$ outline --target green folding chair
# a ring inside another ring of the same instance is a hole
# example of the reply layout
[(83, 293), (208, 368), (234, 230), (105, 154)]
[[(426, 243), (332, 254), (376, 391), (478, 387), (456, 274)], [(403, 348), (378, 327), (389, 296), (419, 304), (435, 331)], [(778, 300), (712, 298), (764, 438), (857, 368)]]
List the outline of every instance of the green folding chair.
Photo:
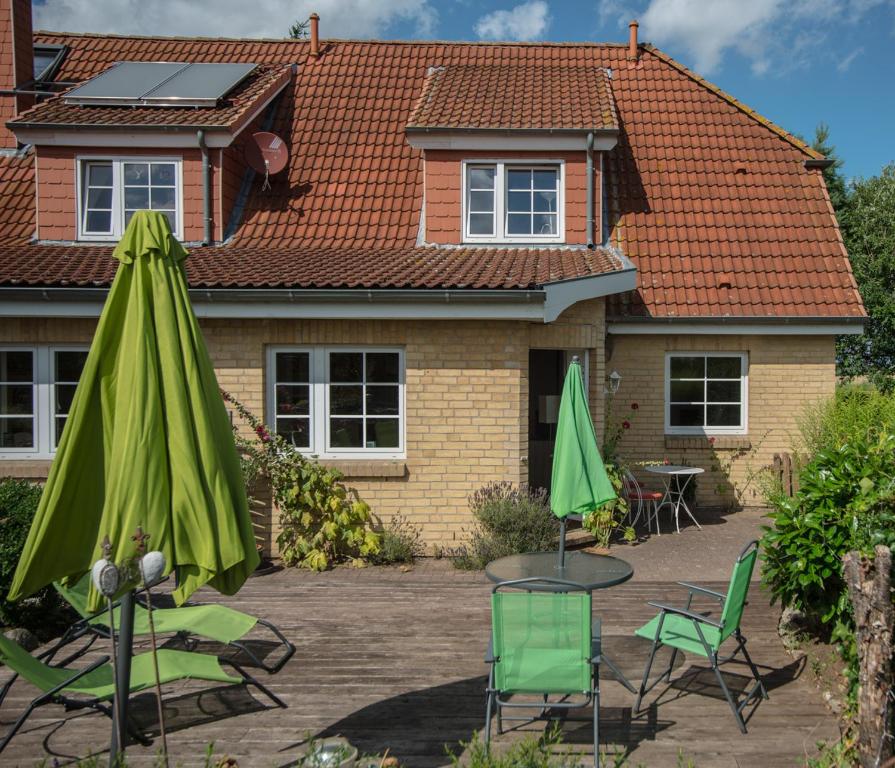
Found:
[[(502, 719), (530, 721), (540, 719), (551, 719), (550, 710), (565, 710), (593, 705), (594, 764), (599, 768), (599, 667), (601, 660), (599, 620), (592, 623), (590, 594), (583, 585), (558, 579), (542, 578), (527, 578), (499, 583), (492, 589), (492, 634), (486, 658), (490, 666), (486, 700), (485, 744), (490, 745), (492, 716), (496, 713), (498, 733), (502, 732)], [(541, 712), (533, 717), (501, 717), (503, 708), (537, 708)], [(519, 695), (527, 700), (511, 700)]]
[[(41, 694), (32, 701), (0, 743), (1, 753), (35, 709), (49, 703), (63, 704), (67, 709), (92, 708), (112, 717), (111, 708), (103, 704), (114, 696), (114, 672), (107, 656), (82, 669), (50, 666), (31, 655), (15, 642), (0, 635), (0, 661), (40, 690)], [(285, 708), (286, 704), (236, 663), (225, 660), (240, 676), (231, 675), (224, 671), (218, 658), (204, 654), (160, 648), (157, 653), (160, 680), (162, 684), (189, 679), (223, 683), (254, 685), (278, 706)], [(151, 652), (133, 656), (129, 692), (135, 693), (155, 686), (156, 680)], [(132, 737), (144, 744), (149, 742), (127, 725)], [(0, 703), (12, 684), (8, 680), (1, 693)]]
[[(199, 636), (236, 648), (250, 658), (253, 664), (272, 674), (280, 670), (295, 653), (295, 646), (285, 638), (278, 628), (269, 622), (219, 604), (185, 606), (174, 608), (153, 608), (153, 616), (156, 634), (178, 634), (189, 649), (192, 644), (189, 636)], [(98, 637), (110, 637), (108, 610), (93, 614), (88, 609), (89, 573), (73, 586), (54, 585), (58, 592), (75, 610), (81, 617), (62, 637), (54, 651), (67, 644), (88, 634), (93, 635), (90, 645)], [(284, 649), (275, 664), (268, 664), (255, 653), (242, 639), (257, 625), (264, 626), (272, 632)], [(150, 630), (148, 609), (137, 601), (134, 619), (134, 636), (148, 635)], [(120, 609), (116, 606), (113, 614), (115, 626), (120, 626)]]
[[(678, 584), (690, 591), (685, 609), (654, 602), (648, 604), (659, 609), (660, 613), (649, 622), (635, 631), (636, 635), (653, 643), (634, 708), (634, 714), (639, 713), (642, 697), (664, 679), (669, 682), (677, 652), (683, 651), (708, 659), (741, 731), (744, 735), (747, 731), (742, 711), (755, 698), (768, 699), (768, 694), (759, 673), (746, 648), (746, 640), (741, 633), (740, 624), (758, 551), (758, 541), (751, 541), (741, 552), (735, 563), (726, 595), (701, 587), (682, 582)], [(739, 704), (728, 688), (720, 671), (720, 664), (732, 660), (741, 650), (756, 682)], [(696, 594), (718, 601), (722, 610), (718, 620), (691, 610), (692, 599)], [(657, 651), (664, 645), (673, 649), (668, 668), (647, 688), (647, 682)], [(729, 656), (719, 659), (720, 647), (732, 636), (737, 645)]]

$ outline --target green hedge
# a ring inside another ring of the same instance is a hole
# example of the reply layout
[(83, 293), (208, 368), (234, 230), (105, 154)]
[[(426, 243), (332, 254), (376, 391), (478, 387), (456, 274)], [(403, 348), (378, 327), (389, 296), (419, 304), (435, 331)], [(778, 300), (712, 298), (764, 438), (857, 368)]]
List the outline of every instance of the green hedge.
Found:
[(17, 603), (11, 603), (6, 600), (32, 522), (39, 503), (42, 490), (41, 486), (23, 480), (3, 479), (0, 483), (0, 624), (4, 627), (25, 627), (44, 640), (54, 636), (69, 619), (55, 590), (51, 587), (41, 590), (36, 594)]

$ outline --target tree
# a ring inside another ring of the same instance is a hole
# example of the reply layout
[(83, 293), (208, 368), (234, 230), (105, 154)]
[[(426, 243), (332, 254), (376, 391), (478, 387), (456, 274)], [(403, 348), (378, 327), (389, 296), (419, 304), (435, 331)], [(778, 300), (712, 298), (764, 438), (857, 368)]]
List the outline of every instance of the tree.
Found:
[(837, 155), (835, 146), (830, 143), (830, 130), (828, 125), (824, 123), (819, 123), (815, 130), (815, 136), (811, 144), (811, 148), (823, 155), (833, 163), (822, 171), (834, 211), (839, 218), (848, 203), (848, 192), (845, 179), (841, 171), (843, 160)]
[(303, 21), (296, 21), (289, 27), (288, 34), (289, 38), (299, 40), (307, 39), (309, 36), (309, 20)]
[(869, 318), (863, 336), (849, 336), (840, 338), (837, 349), (840, 375), (851, 376), (867, 376), (883, 387), (895, 385), (895, 255), (895, 162), (884, 167), (878, 176), (853, 181), (849, 186), (847, 202), (840, 216), (840, 224), (853, 269)]

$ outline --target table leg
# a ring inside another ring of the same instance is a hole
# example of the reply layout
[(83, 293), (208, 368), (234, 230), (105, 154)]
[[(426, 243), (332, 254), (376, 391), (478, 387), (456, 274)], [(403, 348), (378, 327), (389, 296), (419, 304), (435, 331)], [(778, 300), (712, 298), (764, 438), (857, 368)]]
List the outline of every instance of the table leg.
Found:
[[(700, 525), (692, 513), (683, 497), (684, 495), (684, 491), (694, 475), (688, 474), (682, 487), (680, 486), (678, 506), (683, 506), (684, 510), (699, 530), (703, 530)], [(677, 509), (676, 511), (676, 521), (677, 519)]]
[(672, 507), (673, 512), (675, 509), (673, 499), (673, 494), (671, 486), (671, 477), (666, 475), (662, 477), (665, 488), (665, 492), (662, 499), (655, 507), (655, 514), (657, 529), (657, 535), (661, 535), (660, 529), (659, 512), (660, 509), (667, 504)]

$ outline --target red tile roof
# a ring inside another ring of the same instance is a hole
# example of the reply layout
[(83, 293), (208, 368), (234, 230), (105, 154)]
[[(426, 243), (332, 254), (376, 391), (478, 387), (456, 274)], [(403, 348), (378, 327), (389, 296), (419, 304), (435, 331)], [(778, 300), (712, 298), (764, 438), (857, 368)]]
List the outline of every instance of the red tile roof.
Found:
[[(817, 153), (656, 50), (647, 46), (636, 65), (628, 61), (625, 46), (590, 44), (496, 44), (327, 41), (320, 59), (308, 63), (306, 42), (144, 38), (36, 33), (35, 40), (70, 46), (57, 79), (81, 81), (119, 60), (230, 61), (301, 65), (277, 110), (273, 127), (291, 147), (289, 170), (272, 178), (273, 190), (264, 193), (256, 184), (246, 203), (240, 226), (229, 244), (213, 249), (215, 264), (256, 276), (263, 283), (379, 285), (472, 285), (470, 274), (489, 274), (487, 285), (527, 285), (526, 275), (572, 274), (578, 270), (541, 266), (579, 257), (576, 251), (454, 251), (416, 248), (422, 202), (422, 153), (409, 146), (404, 132), (431, 67), (538, 67), (609, 68), (620, 127), (619, 143), (604, 162), (611, 241), (639, 267), (639, 286), (635, 294), (610, 303), (610, 314), (628, 312), (659, 317), (728, 316), (861, 317), (863, 310), (819, 171), (806, 169), (803, 162)], [(2, 248), (4, 281), (30, 274), (37, 285), (53, 285), (81, 274), (107, 279), (109, 268), (88, 265), (106, 250), (46, 245), (20, 249)], [(205, 248), (194, 252), (191, 276), (197, 281), (204, 258)]]
[[(255, 247), (212, 247), (192, 248), (186, 263), (190, 286), (196, 288), (409, 288), (432, 289), (532, 289), (553, 281), (583, 277), (623, 269), (621, 261), (610, 249), (562, 248), (454, 248), (429, 246), (406, 249), (383, 249), (372, 253), (361, 250), (292, 247), (269, 250), (263, 260)], [(24, 287), (48, 286), (47, 273), (53, 276), (52, 285), (79, 287), (105, 286), (111, 282), (118, 264), (112, 255), (112, 247), (84, 246), (0, 246), (0, 285)]]
[(0, 243), (23, 243), (34, 237), (35, 230), (35, 211), (34, 166), (33, 151), (12, 156), (0, 156)]
[(268, 65), (259, 67), (214, 107), (94, 106), (66, 104), (64, 93), (35, 106), (8, 123), (12, 128), (21, 127), (53, 128), (63, 126), (89, 126), (97, 128), (127, 126), (131, 128), (146, 127), (218, 128), (236, 132), (258, 109), (287, 84), (291, 76), (291, 65)]
[(407, 130), (440, 128), (476, 129), (617, 130), (618, 124), (609, 76), (604, 68), (597, 66), (528, 64), (520, 66), (509, 62), (500, 64), (456, 64), (432, 67), (426, 76), (421, 95), (408, 121)]

